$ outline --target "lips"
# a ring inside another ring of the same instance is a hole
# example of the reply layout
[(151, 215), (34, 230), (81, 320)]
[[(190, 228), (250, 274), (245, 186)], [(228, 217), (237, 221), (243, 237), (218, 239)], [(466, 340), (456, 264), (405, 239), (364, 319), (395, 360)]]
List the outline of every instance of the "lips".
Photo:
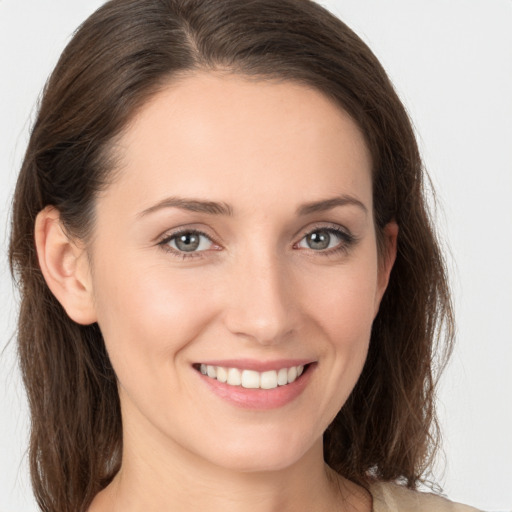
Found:
[(286, 360), (264, 363), (252, 360), (236, 360), (231, 361), (211, 361), (193, 364), (194, 369), (210, 391), (222, 399), (238, 407), (263, 410), (279, 408), (293, 402), (305, 389), (317, 364), (308, 360)]

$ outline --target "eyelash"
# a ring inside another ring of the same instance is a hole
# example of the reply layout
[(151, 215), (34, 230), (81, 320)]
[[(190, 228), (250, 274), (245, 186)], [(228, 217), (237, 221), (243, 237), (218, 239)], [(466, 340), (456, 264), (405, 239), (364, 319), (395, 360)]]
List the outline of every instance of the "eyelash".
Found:
[[(318, 226), (303, 234), (299, 242), (308, 236), (316, 232), (323, 231), (331, 235), (333, 234), (341, 240), (338, 245), (330, 249), (316, 251), (312, 249), (309, 250), (320, 255), (328, 257), (337, 255), (341, 253), (347, 253), (349, 250), (357, 241), (356, 237), (350, 233), (338, 227), (330, 226)], [(204, 232), (193, 229), (182, 229), (165, 236), (157, 245), (174, 257), (184, 260), (192, 258), (203, 258), (206, 251), (189, 251), (191, 252), (179, 251), (168, 246), (172, 240), (184, 234), (202, 236), (206, 238), (212, 243), (217, 244), (217, 242)]]
[(196, 251), (192, 252), (178, 251), (172, 248), (168, 245), (172, 240), (177, 238), (181, 235), (187, 234), (192, 235), (202, 236), (206, 238), (213, 243), (217, 243), (210, 236), (203, 232), (198, 230), (192, 229), (182, 229), (165, 236), (158, 244), (160, 246), (168, 253), (175, 257), (183, 260), (193, 258), (200, 258), (204, 256), (203, 253), (207, 251)]
[(316, 232), (326, 232), (330, 235), (335, 235), (339, 240), (338, 245), (329, 249), (319, 250), (310, 249), (308, 250), (314, 253), (326, 257), (330, 257), (342, 254), (347, 254), (352, 246), (358, 241), (355, 236), (342, 228), (335, 226), (317, 226), (304, 234), (300, 240), (299, 243), (307, 237)]

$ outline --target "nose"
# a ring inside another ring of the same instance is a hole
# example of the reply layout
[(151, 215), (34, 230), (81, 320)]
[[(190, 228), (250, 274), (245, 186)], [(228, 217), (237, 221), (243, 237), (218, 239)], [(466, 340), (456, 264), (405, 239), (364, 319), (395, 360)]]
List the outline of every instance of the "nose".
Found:
[(226, 281), (225, 296), (224, 322), (228, 330), (239, 337), (254, 341), (262, 345), (272, 345), (281, 343), (290, 337), (294, 331), (298, 329), (300, 318), (297, 297), (294, 293), (294, 282), (291, 271), (283, 260), (274, 254), (259, 253), (244, 257), (232, 267), (232, 271)]

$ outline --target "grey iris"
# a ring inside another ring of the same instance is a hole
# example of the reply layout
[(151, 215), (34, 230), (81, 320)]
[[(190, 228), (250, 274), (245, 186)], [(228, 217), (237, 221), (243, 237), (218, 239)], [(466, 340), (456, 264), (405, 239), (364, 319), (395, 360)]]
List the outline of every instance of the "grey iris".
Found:
[(324, 249), (328, 247), (330, 242), (330, 234), (326, 231), (316, 231), (306, 236), (309, 247), (313, 249)]
[(178, 249), (182, 251), (191, 252), (197, 249), (200, 243), (200, 236), (196, 234), (192, 233), (187, 233), (181, 235), (176, 238), (176, 245)]

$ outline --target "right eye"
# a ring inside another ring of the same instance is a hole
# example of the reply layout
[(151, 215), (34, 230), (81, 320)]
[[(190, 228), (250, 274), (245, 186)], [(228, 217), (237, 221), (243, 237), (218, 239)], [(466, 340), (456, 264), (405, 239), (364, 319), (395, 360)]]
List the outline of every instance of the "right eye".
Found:
[(200, 254), (195, 254), (211, 249), (214, 243), (205, 233), (195, 230), (183, 230), (171, 234), (163, 239), (159, 244), (172, 254), (182, 258), (200, 256)]

